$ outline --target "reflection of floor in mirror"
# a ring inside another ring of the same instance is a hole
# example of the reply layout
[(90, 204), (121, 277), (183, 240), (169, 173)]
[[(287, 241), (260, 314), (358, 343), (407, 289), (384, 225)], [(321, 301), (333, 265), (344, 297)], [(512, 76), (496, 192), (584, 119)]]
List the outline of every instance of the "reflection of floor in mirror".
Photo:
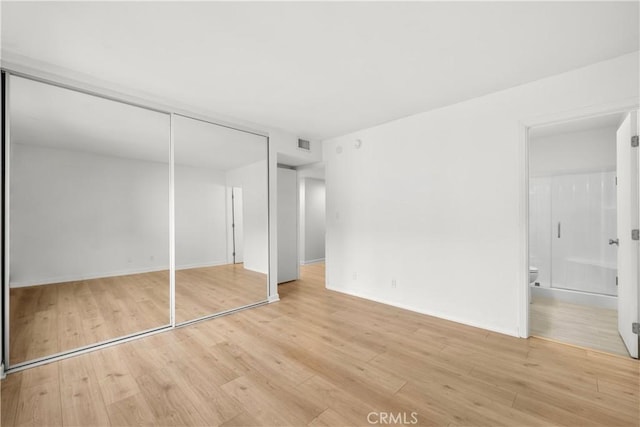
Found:
[[(14, 364), (136, 333), (169, 324), (169, 271), (155, 272), (11, 289), (10, 298), (10, 363)], [(241, 264), (179, 270), (176, 275), (177, 320), (183, 321), (266, 299), (266, 275), (245, 270)]]
[(176, 322), (179, 323), (259, 302), (267, 300), (267, 275), (243, 268), (243, 264), (229, 264), (220, 266), (195, 268), (176, 271)]
[(61, 352), (168, 324), (169, 320), (169, 276), (168, 271), (155, 272), (10, 289), (10, 360), (12, 364)]
[(556, 341), (625, 356), (629, 356), (618, 332), (617, 319), (617, 310), (607, 309), (574, 304), (543, 298), (535, 298), (530, 306), (530, 313), (531, 335), (552, 339)]

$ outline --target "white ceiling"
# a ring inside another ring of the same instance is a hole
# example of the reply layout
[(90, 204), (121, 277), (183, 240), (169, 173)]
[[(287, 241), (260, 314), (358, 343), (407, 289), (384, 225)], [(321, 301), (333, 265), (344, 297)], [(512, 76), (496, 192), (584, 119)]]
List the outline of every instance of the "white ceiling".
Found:
[[(170, 119), (168, 115), (18, 77), (11, 76), (10, 112), (11, 143), (84, 152), (122, 158), (168, 163), (170, 156)], [(177, 164), (208, 168), (223, 171), (234, 169), (267, 158), (266, 138), (197, 120), (176, 116), (174, 124), (174, 155)]]
[(174, 139), (175, 145), (174, 152), (175, 162), (179, 164), (214, 169), (220, 171), (227, 171), (258, 162), (267, 158), (267, 141), (265, 137), (256, 135), (193, 119), (176, 116), (175, 121)]
[(324, 180), (326, 176), (326, 168), (324, 162), (320, 162), (308, 165), (296, 168), (298, 178), (313, 178), (317, 179)]
[(10, 100), (10, 134), (12, 143), (85, 152), (103, 155), (158, 162), (169, 162), (170, 154), (170, 119), (168, 115), (41, 83), (18, 77), (12, 76), (10, 82), (11, 91)]
[(639, 46), (638, 2), (234, 2), (2, 2), (2, 54), (5, 60), (28, 58), (128, 88), (136, 95), (145, 93), (191, 107), (197, 111), (284, 129), (303, 137), (320, 140), (528, 82), (638, 50)]

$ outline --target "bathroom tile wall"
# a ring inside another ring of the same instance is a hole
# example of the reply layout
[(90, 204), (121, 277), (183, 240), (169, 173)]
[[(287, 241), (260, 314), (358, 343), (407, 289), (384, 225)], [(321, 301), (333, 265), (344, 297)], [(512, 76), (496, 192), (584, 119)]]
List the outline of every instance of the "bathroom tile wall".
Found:
[(613, 295), (617, 294), (615, 279), (616, 275), (617, 247), (608, 244), (608, 238), (616, 238), (616, 213), (615, 172), (597, 172), (593, 173), (569, 174), (532, 178), (530, 186), (530, 263), (540, 269), (539, 280), (541, 286), (568, 289), (586, 292)]

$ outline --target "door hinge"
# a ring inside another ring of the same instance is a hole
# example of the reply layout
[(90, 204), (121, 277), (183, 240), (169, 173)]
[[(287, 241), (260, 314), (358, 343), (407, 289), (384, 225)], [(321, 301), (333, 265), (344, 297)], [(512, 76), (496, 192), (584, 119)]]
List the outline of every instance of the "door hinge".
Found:
[(638, 147), (639, 145), (640, 139), (638, 135), (631, 137), (631, 147)]
[(640, 334), (640, 323), (635, 322), (633, 323), (632, 324), (632, 332), (636, 334)]
[(638, 229), (633, 229), (631, 233), (631, 236), (632, 240), (640, 240), (640, 230)]
[(619, 280), (618, 276), (616, 276), (615, 281), (616, 286), (620, 285), (619, 284)]
[(236, 254), (234, 251), (232, 255), (234, 258), (236, 255)]

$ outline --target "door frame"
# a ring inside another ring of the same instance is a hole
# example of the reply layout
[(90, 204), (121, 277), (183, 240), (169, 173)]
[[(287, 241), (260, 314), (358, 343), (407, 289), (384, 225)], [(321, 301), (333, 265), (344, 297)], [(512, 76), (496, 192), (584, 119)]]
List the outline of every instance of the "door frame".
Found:
[(522, 338), (530, 338), (529, 305), (529, 186), (529, 129), (538, 126), (558, 124), (565, 122), (596, 117), (609, 114), (622, 113), (627, 113), (633, 110), (640, 109), (640, 97), (629, 97), (611, 103), (589, 106), (577, 109), (552, 113), (544, 115), (532, 116), (518, 121), (518, 141), (520, 180), (519, 220), (520, 246), (520, 273), (518, 279), (518, 335)]
[[(226, 187), (226, 204), (227, 202), (226, 212), (227, 252), (227, 263), (232, 264), (243, 263), (244, 257), (242, 253), (242, 261), (237, 261), (237, 241), (238, 237), (236, 220), (238, 216), (236, 209), (236, 204), (235, 200), (238, 193), (234, 190), (240, 190), (240, 199), (242, 200), (243, 196), (243, 187), (233, 185)], [(243, 235), (244, 231), (243, 226), (243, 211), (239, 215), (241, 220), (240, 225), (242, 235), (240, 236), (243, 240)], [(241, 208), (243, 207), (241, 200)], [(244, 250), (244, 246), (242, 246), (242, 250)]]

